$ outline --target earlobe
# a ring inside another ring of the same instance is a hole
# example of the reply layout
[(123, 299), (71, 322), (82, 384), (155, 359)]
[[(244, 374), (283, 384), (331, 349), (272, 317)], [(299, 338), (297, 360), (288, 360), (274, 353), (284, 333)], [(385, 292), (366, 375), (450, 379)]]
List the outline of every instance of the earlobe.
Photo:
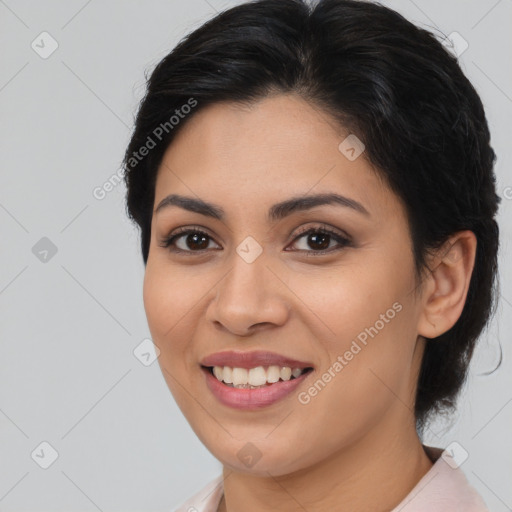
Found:
[(430, 270), (428, 281), (424, 287), (422, 301), (422, 310), (419, 318), (418, 329), (418, 334), (426, 338), (435, 338), (448, 331), (458, 320), (464, 307), (475, 262), (477, 241), (473, 231), (465, 230), (453, 235), (434, 255), (429, 266)]

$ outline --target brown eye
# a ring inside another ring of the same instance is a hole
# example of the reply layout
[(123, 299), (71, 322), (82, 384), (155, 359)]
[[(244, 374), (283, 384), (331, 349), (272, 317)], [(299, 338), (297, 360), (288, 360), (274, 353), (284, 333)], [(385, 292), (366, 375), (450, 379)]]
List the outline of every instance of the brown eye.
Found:
[(311, 247), (316, 250), (324, 250), (328, 248), (330, 244), (330, 242), (332, 235), (324, 233), (310, 233), (307, 240)]
[[(314, 227), (306, 230), (294, 239), (294, 243), (297, 243), (297, 240), (304, 239), (303, 247), (298, 249), (301, 252), (309, 253), (312, 255), (319, 255), (331, 252), (351, 245), (351, 240), (337, 232), (325, 227)], [(334, 250), (331, 245), (334, 240)], [(338, 246), (336, 249), (336, 243)]]
[[(195, 233), (190, 233), (186, 235), (181, 235), (185, 237), (185, 244), (188, 248), (193, 249), (203, 250), (207, 248), (209, 243), (208, 240), (208, 236), (201, 233), (193, 232)], [(180, 238), (182, 237), (177, 237)]]
[[(304, 247), (298, 249), (298, 252), (306, 253), (308, 255), (320, 255), (336, 251), (351, 245), (351, 240), (342, 234), (325, 227), (314, 227), (305, 230), (295, 238), (294, 243), (295, 245), (299, 239), (304, 239), (303, 243)], [(159, 246), (166, 248), (170, 251), (175, 253), (202, 254), (211, 249), (210, 243), (214, 242), (212, 237), (202, 230), (195, 228), (180, 228), (178, 231), (163, 239)], [(217, 244), (215, 250), (221, 249)], [(334, 241), (334, 247), (331, 245)]]
[(213, 239), (206, 233), (197, 229), (182, 229), (177, 233), (165, 238), (160, 245), (160, 246), (168, 249), (173, 252), (199, 252), (207, 250), (210, 242)]

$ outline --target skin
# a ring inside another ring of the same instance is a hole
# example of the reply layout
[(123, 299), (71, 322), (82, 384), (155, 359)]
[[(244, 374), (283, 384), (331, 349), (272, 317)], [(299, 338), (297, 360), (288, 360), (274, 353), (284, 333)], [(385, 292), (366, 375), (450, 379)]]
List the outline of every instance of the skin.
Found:
[[(432, 465), (417, 436), (413, 412), (416, 385), (425, 343), (451, 328), (462, 312), (474, 263), (476, 240), (472, 231), (457, 232), (443, 249), (432, 255), (420, 288), (415, 280), (411, 241), (404, 206), (362, 155), (352, 162), (337, 149), (348, 133), (323, 112), (296, 95), (280, 94), (264, 98), (248, 108), (230, 103), (217, 103), (201, 110), (188, 120), (166, 152), (157, 175), (154, 207), (170, 193), (202, 198), (223, 208), (227, 216), (221, 221), (171, 205), (153, 215), (151, 241), (144, 281), (144, 305), (153, 340), (160, 351), (159, 364), (175, 400), (198, 437), (223, 466), (224, 496), (218, 510), (231, 512), (321, 510), (388, 511), (400, 503)], [(311, 363), (315, 370), (299, 390), (273, 405), (254, 411), (236, 410), (219, 403), (207, 388), (198, 362), (207, 355), (224, 350), (269, 350)], [(296, 398), (347, 351), (358, 334), (374, 324), (396, 301), (403, 307), (306, 406)], [(271, 224), (266, 217), (271, 205), (297, 195), (322, 193), (338, 193), (364, 204), (369, 216), (339, 205), (325, 205), (297, 213)], [(327, 239), (329, 253), (317, 256), (319, 245), (307, 235), (297, 238), (298, 228), (323, 225), (350, 236), (352, 243), (342, 248), (333, 238)], [(174, 243), (189, 253), (176, 254), (158, 244), (177, 228), (200, 226), (209, 236), (205, 245), (184, 236)], [(264, 250), (253, 263), (247, 263), (235, 250), (249, 234)], [(262, 456), (249, 468), (236, 455), (250, 441)]]

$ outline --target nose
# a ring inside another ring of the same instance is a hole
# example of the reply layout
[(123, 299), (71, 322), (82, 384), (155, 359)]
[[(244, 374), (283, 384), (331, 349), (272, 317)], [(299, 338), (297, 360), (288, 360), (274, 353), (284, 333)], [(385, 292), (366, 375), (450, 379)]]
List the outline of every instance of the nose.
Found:
[(235, 254), (231, 268), (218, 284), (216, 288), (216, 295), (209, 304), (206, 315), (208, 321), (213, 323), (216, 328), (225, 330), (238, 336), (248, 336), (260, 330), (282, 325), (286, 323), (290, 309), (290, 304), (288, 300), (290, 292), (285, 283), (278, 277), (277, 273), (269, 268), (265, 258), (261, 256), (251, 263), (247, 262), (237, 254)]

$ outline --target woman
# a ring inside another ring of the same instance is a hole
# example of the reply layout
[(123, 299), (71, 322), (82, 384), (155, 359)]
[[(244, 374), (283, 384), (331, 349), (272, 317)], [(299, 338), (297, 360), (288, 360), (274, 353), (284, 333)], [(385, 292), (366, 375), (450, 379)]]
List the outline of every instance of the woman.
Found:
[(128, 213), (141, 229), (141, 246), (145, 265), (144, 304), (152, 339), (160, 351), (159, 364), (172, 394), (197, 436), (223, 466), (223, 474), (179, 509), (192, 511), (329, 510), (373, 511), (485, 511), (485, 505), (460, 468), (468, 453), (459, 442), (443, 448), (423, 445), (421, 437), (436, 414), (454, 410), (478, 336), (494, 311), (499, 233), (495, 218), (500, 198), (495, 194), (494, 154), (481, 101), (455, 59), (435, 37), (384, 6), (361, 1), (322, 0), (310, 5), (302, 0), (259, 0), (229, 9), (194, 31), (157, 65), (148, 82), (125, 158)]

